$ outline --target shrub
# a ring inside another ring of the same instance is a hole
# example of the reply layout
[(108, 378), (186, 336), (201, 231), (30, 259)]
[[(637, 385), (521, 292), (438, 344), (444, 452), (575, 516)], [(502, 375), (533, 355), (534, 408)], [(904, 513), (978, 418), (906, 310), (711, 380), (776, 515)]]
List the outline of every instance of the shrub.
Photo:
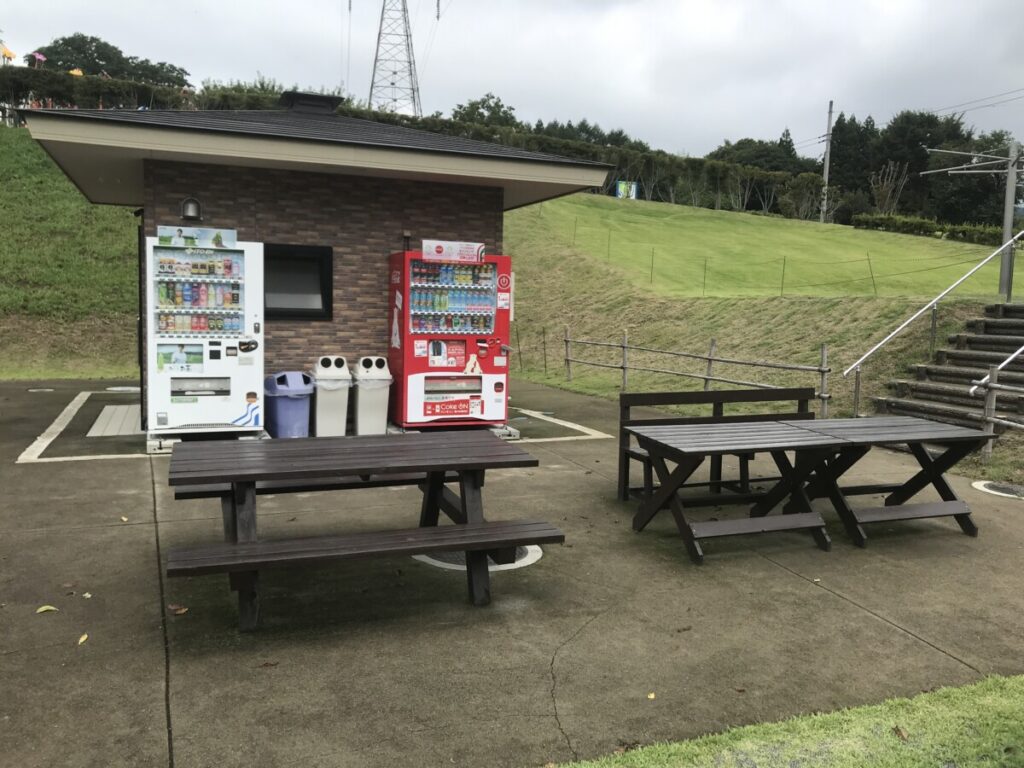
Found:
[(854, 227), (955, 240), (970, 243), (996, 246), (1002, 244), (1002, 230), (997, 226), (977, 224), (952, 224), (940, 223), (933, 219), (920, 217), (871, 213), (859, 213), (852, 216), (852, 223)]

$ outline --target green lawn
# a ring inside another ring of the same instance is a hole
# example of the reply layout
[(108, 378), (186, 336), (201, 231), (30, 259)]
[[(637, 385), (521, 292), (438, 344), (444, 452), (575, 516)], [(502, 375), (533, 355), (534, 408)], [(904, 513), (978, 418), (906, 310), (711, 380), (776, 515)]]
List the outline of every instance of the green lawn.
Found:
[[(542, 228), (553, 241), (615, 266), (621, 280), (670, 296), (920, 296), (937, 294), (994, 248), (772, 217), (580, 194), (514, 212), (508, 217), (513, 227), (527, 225)], [(998, 265), (994, 262), (963, 286), (960, 295), (995, 296), (998, 282)]]
[(879, 704), (825, 714), (799, 717), (779, 723), (756, 725), (684, 742), (652, 746), (591, 761), (572, 763), (575, 768), (892, 768), (1007, 768), (1024, 765), (1024, 677), (990, 677), (976, 684), (960, 688), (947, 688), (908, 699), (896, 699)]

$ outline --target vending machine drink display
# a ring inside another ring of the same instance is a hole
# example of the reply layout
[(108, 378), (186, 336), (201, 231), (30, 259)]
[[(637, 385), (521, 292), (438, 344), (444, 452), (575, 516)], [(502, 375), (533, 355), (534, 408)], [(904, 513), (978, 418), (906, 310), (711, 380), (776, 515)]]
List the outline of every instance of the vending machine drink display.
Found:
[(215, 233), (212, 240), (202, 240), (201, 230), (188, 230), (184, 237), (180, 227), (173, 234), (146, 239), (146, 428), (150, 434), (225, 431), (253, 432), (263, 430), (263, 324), (262, 243), (237, 243), (223, 230)]
[(389, 300), (391, 337), (388, 360), (392, 375), (391, 418), (396, 424), (407, 427), (504, 424), (507, 418), (509, 329), (512, 294), (509, 256), (482, 254), (482, 247), (458, 247), (472, 244), (427, 243), (422, 251), (399, 252), (391, 255)]

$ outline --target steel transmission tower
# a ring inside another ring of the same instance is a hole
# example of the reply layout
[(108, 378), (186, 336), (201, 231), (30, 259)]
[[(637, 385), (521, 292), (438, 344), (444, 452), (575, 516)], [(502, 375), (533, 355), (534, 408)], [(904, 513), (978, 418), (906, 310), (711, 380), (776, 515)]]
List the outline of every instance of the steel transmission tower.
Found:
[(380, 24), (369, 100), (371, 109), (396, 112), (410, 111), (419, 118), (422, 113), (406, 0), (383, 0)]

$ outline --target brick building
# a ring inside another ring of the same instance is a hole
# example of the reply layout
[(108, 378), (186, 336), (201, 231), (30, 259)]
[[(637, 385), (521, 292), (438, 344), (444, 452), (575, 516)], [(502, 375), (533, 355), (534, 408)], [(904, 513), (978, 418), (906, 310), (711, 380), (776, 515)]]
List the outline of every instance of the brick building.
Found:
[(308, 368), (317, 354), (328, 349), (354, 358), (362, 354), (384, 354), (387, 344), (387, 254), (401, 249), (405, 235), (414, 245), (424, 239), (484, 242), (490, 252), (503, 252), (503, 211), (604, 184), (607, 166), (339, 116), (335, 98), (292, 93), (284, 96), (285, 109), (270, 111), (197, 111), (27, 110), (22, 113), (32, 134), (88, 199), (94, 203), (132, 206), (140, 209), (142, 235), (155, 237), (157, 226), (182, 223), (182, 201), (191, 197), (200, 203), (204, 226), (237, 230), (239, 240), (268, 243), (266, 291), (273, 289), (272, 257), (280, 270), (315, 251), (329, 264), (324, 291), (325, 310), (312, 317), (293, 317), (267, 310), (265, 359), (267, 370)]

